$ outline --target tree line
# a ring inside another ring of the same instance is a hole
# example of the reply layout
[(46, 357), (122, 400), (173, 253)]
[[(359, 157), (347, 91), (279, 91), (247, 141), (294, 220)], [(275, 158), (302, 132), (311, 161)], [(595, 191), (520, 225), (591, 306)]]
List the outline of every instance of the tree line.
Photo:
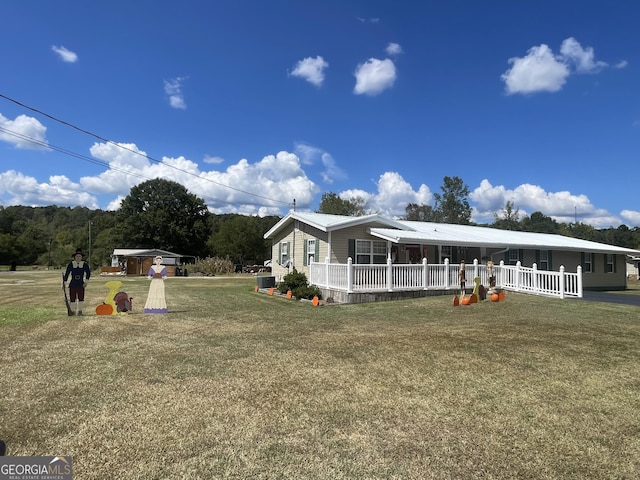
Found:
[(110, 264), (114, 248), (156, 248), (199, 258), (212, 257), (229, 258), (233, 263), (260, 264), (271, 257), (271, 241), (263, 238), (264, 233), (280, 220), (278, 216), (257, 217), (234, 214), (215, 215), (209, 212), (203, 200), (192, 194), (177, 182), (161, 179), (153, 179), (133, 187), (118, 211), (91, 210), (85, 207), (36, 207), (18, 206), (0, 207), (0, 265), (39, 265), (59, 268), (67, 264), (76, 248), (81, 248), (92, 267)]
[[(111, 254), (115, 248), (155, 248), (201, 258), (211, 257), (228, 258), (234, 263), (260, 264), (271, 258), (271, 241), (263, 238), (264, 233), (281, 219), (277, 216), (258, 217), (235, 214), (212, 215), (203, 201), (177, 182), (161, 179), (153, 179), (133, 187), (118, 211), (91, 210), (85, 207), (60, 207), (56, 206), (36, 207), (18, 206), (0, 207), (0, 265), (40, 265), (52, 267), (61, 267), (67, 264), (76, 248), (82, 248), (93, 267), (110, 264)], [(640, 229), (622, 225), (616, 228), (598, 229), (582, 223), (560, 223), (540, 212), (522, 216), (512, 202), (507, 202), (502, 211), (494, 216), (494, 222), (485, 226), (502, 229), (557, 234), (634, 249), (640, 249)], [(444, 177), (440, 193), (434, 193), (434, 206), (411, 203), (407, 205), (404, 220), (462, 224), (471, 224), (472, 210), (468, 201), (469, 189), (459, 177)], [(323, 193), (317, 213), (358, 216), (376, 212), (367, 211), (365, 199), (359, 198), (343, 199), (333, 192)]]

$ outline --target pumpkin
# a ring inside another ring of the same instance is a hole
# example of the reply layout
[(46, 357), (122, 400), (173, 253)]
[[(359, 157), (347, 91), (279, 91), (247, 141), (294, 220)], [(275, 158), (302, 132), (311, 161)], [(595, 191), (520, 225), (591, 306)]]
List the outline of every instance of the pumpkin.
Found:
[(464, 305), (470, 305), (471, 299), (470, 297), (465, 297), (467, 296), (463, 297), (461, 302), (463, 306)]
[(290, 290), (288, 290), (286, 294), (286, 298), (291, 299), (292, 297), (292, 291)]
[(113, 312), (113, 308), (111, 305), (102, 303), (96, 307), (96, 315), (111, 315)]
[(499, 295), (498, 293), (493, 293), (491, 296), (491, 301), (494, 302), (498, 302), (500, 300)]
[(319, 302), (319, 300), (318, 296), (314, 296), (312, 301), (312, 305), (314, 306), (318, 306)]

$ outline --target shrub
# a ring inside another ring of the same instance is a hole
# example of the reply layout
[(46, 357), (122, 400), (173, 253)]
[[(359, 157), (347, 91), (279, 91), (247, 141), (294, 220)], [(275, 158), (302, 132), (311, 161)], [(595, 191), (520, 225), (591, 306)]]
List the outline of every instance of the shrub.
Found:
[(320, 300), (321, 294), (319, 287), (309, 285), (306, 275), (302, 272), (299, 272), (294, 268), (292, 272), (284, 276), (282, 281), (278, 285), (278, 290), (283, 294), (290, 290), (291, 290), (293, 296), (298, 299), (311, 299), (316, 295)]

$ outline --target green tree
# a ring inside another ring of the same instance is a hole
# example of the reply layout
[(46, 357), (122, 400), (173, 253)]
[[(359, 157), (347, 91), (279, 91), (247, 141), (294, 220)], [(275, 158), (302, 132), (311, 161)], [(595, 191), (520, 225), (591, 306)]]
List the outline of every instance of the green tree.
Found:
[(417, 221), (432, 222), (437, 221), (437, 217), (433, 207), (423, 204), (409, 203), (405, 209), (406, 213), (405, 219), (411, 221)]
[(154, 179), (142, 183), (132, 188), (129, 195), (122, 201), (121, 208), (116, 214), (117, 226), (122, 247), (139, 248), (158, 248), (180, 253), (200, 256), (206, 253), (206, 244), (209, 234), (207, 219), (209, 213), (203, 200), (188, 192), (186, 188), (176, 182), (163, 179)]
[(442, 194), (434, 193), (435, 205), (434, 212), (438, 222), (456, 224), (470, 224), (472, 210), (468, 201), (469, 189), (459, 177), (455, 176), (453, 177), (445, 176), (443, 179), (443, 184), (441, 188)]
[(223, 258), (230, 258), (234, 263), (249, 264), (261, 264), (267, 259), (271, 257), (270, 246), (270, 242), (266, 242), (263, 236), (267, 229), (264, 228), (260, 218), (240, 215), (236, 215), (220, 225), (218, 231), (212, 235), (209, 241), (209, 245), (214, 255)]
[(366, 201), (361, 197), (353, 197), (348, 200), (343, 199), (333, 192), (327, 192), (322, 194), (321, 200), (317, 212), (318, 213), (352, 216), (362, 216), (366, 214), (365, 209)]
[(524, 217), (521, 222), (522, 230), (529, 232), (556, 234), (560, 232), (560, 225), (552, 218), (543, 214), (542, 212), (537, 211), (532, 213), (529, 217)]
[(503, 208), (500, 215), (494, 213), (494, 222), (492, 226), (494, 228), (506, 230), (521, 230), (520, 220), (519, 209), (514, 209), (514, 203), (511, 201), (507, 201), (506, 205)]

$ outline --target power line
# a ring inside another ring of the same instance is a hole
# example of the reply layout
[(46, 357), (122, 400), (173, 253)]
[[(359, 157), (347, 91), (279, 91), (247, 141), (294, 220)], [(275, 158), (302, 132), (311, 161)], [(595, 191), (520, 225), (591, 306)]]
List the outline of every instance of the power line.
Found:
[[(144, 153), (134, 150), (103, 137), (90, 131), (86, 130), (71, 123), (60, 119), (54, 116), (0, 93), (0, 97), (21, 107), (46, 117), (54, 121), (74, 129), (80, 132), (93, 137), (101, 141), (143, 157), (152, 162), (166, 166), (182, 173), (187, 174), (199, 179), (204, 180), (222, 187), (271, 202), (289, 205), (289, 202), (282, 201), (230, 186), (205, 177), (200, 176), (188, 171), (156, 159)], [(107, 163), (96, 161), (88, 157), (61, 149), (57, 147), (53, 149), (79, 158), (103, 165), (111, 169), (118, 170)], [(39, 142), (45, 147), (50, 145), (36, 139), (32, 139), (34, 144)], [(21, 134), (14, 132), (10, 132), (3, 129), (4, 133), (9, 133), (15, 136), (20, 136)], [(144, 176), (120, 170), (127, 173), (145, 178)], [(29, 141), (27, 137), (23, 136)]]
[(10, 130), (0, 126), (0, 131), (6, 134), (43, 147), (44, 148), (54, 150), (67, 155), (102, 166), (108, 169), (124, 173), (128, 175), (135, 176), (146, 180), (150, 180), (153, 178), (134, 172), (113, 166), (106, 162), (74, 152), (28, 136)]

